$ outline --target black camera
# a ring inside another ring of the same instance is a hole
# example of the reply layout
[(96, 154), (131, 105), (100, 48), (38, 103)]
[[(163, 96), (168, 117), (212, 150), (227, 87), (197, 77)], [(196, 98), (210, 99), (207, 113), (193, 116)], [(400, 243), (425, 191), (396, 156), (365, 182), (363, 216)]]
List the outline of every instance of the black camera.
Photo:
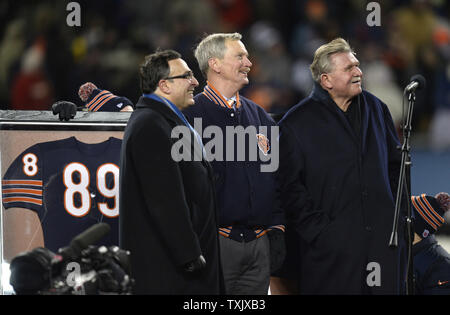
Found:
[(134, 281), (130, 277), (130, 271), (129, 252), (123, 250), (116, 246), (109, 247), (92, 245), (109, 232), (109, 227), (105, 222), (93, 226), (73, 239), (70, 245), (59, 250), (57, 254), (45, 248), (39, 247), (14, 257), (10, 265), (11, 274), (10, 283), (17, 295), (31, 294), (46, 295), (92, 295), (115, 294), (131, 294)]

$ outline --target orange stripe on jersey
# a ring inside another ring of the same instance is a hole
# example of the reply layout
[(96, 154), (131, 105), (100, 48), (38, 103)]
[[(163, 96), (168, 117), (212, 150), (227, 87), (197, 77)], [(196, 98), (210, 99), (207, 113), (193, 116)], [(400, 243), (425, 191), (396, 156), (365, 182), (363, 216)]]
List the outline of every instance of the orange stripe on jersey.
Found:
[(21, 194), (19, 193), (31, 194), (39, 196), (42, 196), (42, 190), (34, 189), (16, 188), (10, 188), (8, 189), (3, 189), (3, 194)]
[(3, 198), (3, 202), (5, 203), (18, 202), (22, 202), (33, 203), (38, 205), (42, 205), (42, 200), (37, 199), (33, 198), (21, 197), (9, 197), (7, 198)]
[(38, 186), (42, 186), (43, 183), (42, 180), (3, 180), (2, 183), (2, 185), (27, 185)]

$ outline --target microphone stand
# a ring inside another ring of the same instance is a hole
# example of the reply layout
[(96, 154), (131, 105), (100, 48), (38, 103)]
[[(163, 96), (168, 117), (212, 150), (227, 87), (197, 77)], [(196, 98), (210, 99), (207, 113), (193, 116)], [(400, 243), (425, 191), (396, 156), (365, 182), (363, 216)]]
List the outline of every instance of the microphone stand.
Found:
[(406, 223), (407, 258), (406, 293), (408, 295), (414, 295), (414, 289), (415, 285), (414, 280), (413, 257), (412, 253), (413, 231), (413, 226), (411, 205), (410, 174), (411, 163), (410, 148), (410, 134), (412, 129), (411, 125), (413, 109), (415, 100), (415, 94), (414, 91), (409, 92), (408, 103), (408, 110), (405, 124), (403, 127), (403, 136), (404, 134), (403, 144), (401, 148), (402, 154), (400, 170), (395, 209), (393, 227), (389, 243), (389, 247), (394, 248), (398, 248), (398, 221), (400, 212), (402, 195), (403, 195), (403, 188), (405, 188), (406, 194), (407, 214)]

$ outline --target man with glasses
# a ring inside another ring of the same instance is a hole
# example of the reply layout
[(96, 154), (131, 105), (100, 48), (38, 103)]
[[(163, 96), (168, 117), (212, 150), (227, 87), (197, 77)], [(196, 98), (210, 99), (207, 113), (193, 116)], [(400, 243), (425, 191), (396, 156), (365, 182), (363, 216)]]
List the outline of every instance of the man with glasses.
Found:
[(140, 68), (141, 87), (143, 94), (130, 118), (124, 133), (121, 155), (120, 180), (120, 246), (131, 252), (131, 265), (132, 275), (135, 280), (134, 294), (221, 294), (221, 276), (219, 256), (214, 190), (212, 172), (208, 162), (201, 158), (197, 160), (177, 160), (171, 151), (176, 139), (171, 138), (172, 131), (180, 127), (185, 127), (194, 141), (198, 138), (181, 111), (194, 103), (194, 90), (198, 83), (186, 63), (177, 52), (170, 50), (156, 52), (146, 57)]
[[(184, 112), (189, 121), (195, 125), (195, 119), (200, 119), (204, 129), (210, 126), (218, 127), (227, 138), (223, 140), (223, 160), (216, 159), (211, 162), (216, 180), (219, 219), (218, 220), (221, 257), (227, 294), (267, 294), (269, 285), (271, 268), (277, 269), (284, 256), (284, 215), (276, 204), (276, 192), (274, 172), (262, 172), (261, 167), (264, 163), (259, 156), (256, 161), (249, 158), (249, 151), (254, 150), (272, 154), (271, 127), (276, 125), (269, 115), (258, 105), (239, 94), (239, 90), (249, 83), (248, 74), (252, 65), (245, 47), (241, 40), (242, 36), (238, 32), (230, 34), (213, 34), (204, 38), (195, 49), (195, 55), (202, 73), (207, 80), (203, 92), (195, 96), (195, 105), (185, 109)], [(238, 131), (237, 127), (256, 127), (259, 133), (255, 135), (250, 134), (242, 145), (226, 130), (232, 128)], [(239, 159), (239, 154), (245, 155), (245, 160)], [(203, 138), (205, 145), (211, 139)]]

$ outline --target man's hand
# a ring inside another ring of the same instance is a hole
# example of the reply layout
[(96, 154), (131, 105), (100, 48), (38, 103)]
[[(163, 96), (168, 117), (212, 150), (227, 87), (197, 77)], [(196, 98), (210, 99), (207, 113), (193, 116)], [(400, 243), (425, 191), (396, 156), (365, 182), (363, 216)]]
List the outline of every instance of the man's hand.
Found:
[(67, 101), (58, 101), (52, 105), (52, 110), (54, 115), (59, 114), (59, 120), (64, 121), (62, 120), (68, 121), (76, 116), (77, 107), (74, 103)]
[(205, 268), (206, 264), (206, 261), (202, 254), (198, 258), (188, 263), (184, 266), (184, 270), (187, 272), (192, 273), (199, 271)]
[(270, 259), (271, 267), (270, 265), (271, 275), (279, 269), (280, 269), (283, 264), (286, 254), (286, 246), (285, 241), (284, 232), (278, 229), (273, 229), (268, 232), (268, 236), (270, 244)]

